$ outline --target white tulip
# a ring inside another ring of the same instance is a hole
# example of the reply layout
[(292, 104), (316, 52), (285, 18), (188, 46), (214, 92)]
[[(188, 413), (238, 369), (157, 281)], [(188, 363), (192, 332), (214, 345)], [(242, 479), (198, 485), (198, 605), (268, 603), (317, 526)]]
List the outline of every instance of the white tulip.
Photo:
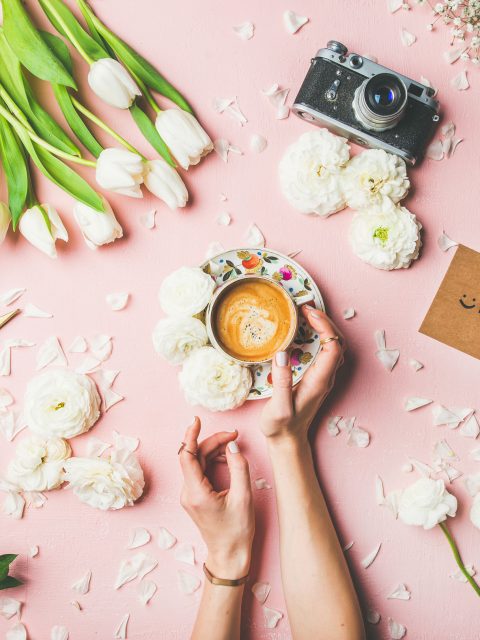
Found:
[(96, 181), (103, 188), (124, 195), (136, 198), (143, 198), (140, 186), (143, 181), (143, 176), (144, 166), (141, 156), (125, 149), (113, 148), (109, 148), (102, 151), (97, 160), (96, 167)]
[(0, 245), (4, 240), (6, 235), (9, 227), (11, 217), (10, 212), (8, 206), (4, 203), (0, 201)]
[(174, 108), (159, 112), (156, 121), (156, 127), (159, 133), (180, 165), (186, 170), (191, 165), (195, 165), (199, 163), (201, 158), (208, 154), (213, 148), (213, 143), (197, 120), (193, 115), (181, 109)]
[[(41, 205), (36, 205), (24, 212), (19, 223), (19, 229), (21, 234), (34, 246), (52, 258), (57, 258), (57, 253), (55, 244), (56, 238), (68, 242), (68, 234), (56, 210), (48, 204)], [(50, 226), (49, 230), (48, 221)]]
[(86, 243), (89, 248), (94, 249), (105, 244), (110, 243), (123, 236), (123, 231), (121, 226), (118, 222), (110, 205), (104, 198), (105, 212), (100, 212), (80, 202), (76, 202), (73, 210), (74, 216), (81, 230)]
[(136, 96), (141, 96), (141, 91), (133, 79), (124, 67), (117, 61), (111, 58), (105, 58), (97, 61), (92, 64), (88, 75), (88, 83), (95, 94), (108, 104), (119, 109), (128, 109), (132, 104)]
[(173, 210), (185, 206), (188, 200), (188, 192), (180, 176), (175, 169), (168, 164), (164, 159), (159, 158), (155, 160), (147, 162), (145, 167), (144, 180), (145, 185), (149, 191), (162, 200)]

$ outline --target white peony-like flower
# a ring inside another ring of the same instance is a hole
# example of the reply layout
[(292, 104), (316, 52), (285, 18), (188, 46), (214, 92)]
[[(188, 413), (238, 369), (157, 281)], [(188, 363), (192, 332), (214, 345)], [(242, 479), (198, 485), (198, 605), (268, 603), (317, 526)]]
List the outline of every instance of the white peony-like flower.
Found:
[(154, 347), (156, 351), (172, 364), (176, 365), (181, 363), (195, 350), (206, 345), (208, 341), (207, 331), (204, 323), (197, 318), (189, 317), (183, 318), (166, 318), (159, 321), (154, 330), (152, 336)]
[(406, 524), (421, 526), (427, 530), (446, 520), (447, 516), (453, 517), (456, 513), (457, 507), (457, 501), (456, 497), (446, 491), (444, 481), (440, 479), (421, 478), (409, 487), (403, 491), (400, 497), (398, 513), (400, 519)]
[(407, 195), (410, 185), (404, 160), (396, 155), (390, 154), (380, 149), (370, 149), (362, 152), (350, 160), (342, 175), (342, 184), (346, 202), (349, 207), (360, 210), (376, 205), (381, 205), (386, 199), (397, 203)]
[(471, 521), (476, 528), (480, 529), (480, 493), (474, 497), (472, 505), (470, 511), (470, 517)]
[(185, 361), (182, 370), (179, 375), (180, 384), (184, 391), (186, 399), (191, 405), (200, 405), (212, 411), (224, 411), (236, 408), (244, 403), (250, 390), (252, 382), (250, 370), (226, 358), (211, 346), (206, 346), (194, 351)]
[(70, 371), (66, 369), (53, 369), (48, 370), (32, 379), (28, 385), (24, 400), (24, 414), (27, 424), (32, 431), (46, 437), (55, 436), (66, 438), (71, 438), (87, 431), (95, 424), (100, 415), (100, 398), (93, 380), (86, 375)]
[(379, 269), (389, 270), (409, 267), (412, 261), (418, 257), (421, 245), (420, 232), (422, 226), (415, 216), (405, 208), (394, 204), (390, 201), (385, 201), (381, 207), (376, 206), (358, 213), (353, 216), (350, 228), (350, 242), (354, 252), (361, 260)]
[(81, 501), (95, 508), (103, 510), (115, 510), (131, 505), (142, 495), (145, 484), (143, 471), (135, 455), (126, 449), (114, 450), (106, 457), (85, 458), (73, 457), (65, 462), (65, 478), (73, 492)]
[(342, 168), (349, 159), (349, 146), (345, 138), (334, 135), (326, 129), (319, 129), (303, 134), (295, 143), (289, 146), (279, 165), (279, 175), (282, 192), (293, 207), (305, 214), (315, 214), (325, 217), (340, 210), (345, 207), (345, 199), (343, 194), (341, 176)]
[(64, 482), (63, 462), (71, 456), (71, 448), (66, 440), (56, 437), (44, 438), (33, 433), (21, 441), (16, 449), (15, 456), (9, 465), (7, 471), (7, 479), (23, 491), (44, 491), (54, 489), (60, 486)]
[(203, 311), (207, 306), (212, 296), (215, 287), (215, 283), (213, 279), (201, 269), (197, 267), (182, 267), (169, 275), (164, 279), (160, 288), (159, 295), (160, 304), (162, 309), (167, 315), (177, 317), (193, 316)]

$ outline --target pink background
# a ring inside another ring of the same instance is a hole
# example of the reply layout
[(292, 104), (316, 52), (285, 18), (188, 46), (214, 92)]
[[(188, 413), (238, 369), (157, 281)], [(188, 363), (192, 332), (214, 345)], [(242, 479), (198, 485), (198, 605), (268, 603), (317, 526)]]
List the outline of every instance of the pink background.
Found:
[[(480, 195), (478, 176), (478, 69), (468, 66), (472, 88), (460, 94), (448, 84), (464, 63), (448, 66), (441, 55), (448, 47), (447, 31), (427, 33), (428, 7), (390, 15), (383, 0), (304, 1), (294, 4), (246, 0), (242, 3), (99, 0), (93, 6), (103, 19), (155, 64), (184, 91), (213, 138), (224, 137), (243, 148), (244, 156), (231, 155), (227, 165), (215, 154), (184, 176), (191, 193), (191, 206), (174, 214), (148, 196), (142, 202), (108, 196), (125, 230), (125, 240), (93, 253), (85, 246), (73, 222), (69, 197), (38, 179), (40, 198), (57, 206), (72, 236), (55, 263), (12, 235), (1, 248), (1, 291), (22, 286), (28, 289), (19, 306), (31, 302), (55, 314), (51, 320), (19, 318), (2, 331), (1, 338), (26, 337), (39, 343), (56, 334), (66, 348), (75, 336), (105, 332), (114, 336), (114, 352), (106, 367), (122, 369), (115, 388), (127, 398), (103, 417), (90, 434), (110, 441), (112, 429), (141, 438), (140, 457), (148, 482), (145, 496), (134, 508), (104, 514), (80, 503), (67, 491), (52, 492), (44, 509), (30, 509), (20, 522), (0, 514), (0, 552), (17, 552), (22, 556), (15, 564), (15, 574), (25, 580), (25, 587), (3, 593), (25, 601), (24, 618), (31, 638), (45, 640), (54, 624), (66, 624), (72, 640), (109, 639), (124, 613), (131, 612), (128, 637), (137, 640), (178, 640), (188, 638), (200, 595), (185, 596), (176, 589), (176, 569), (190, 569), (174, 560), (173, 551), (161, 551), (154, 542), (140, 550), (159, 558), (159, 567), (149, 576), (160, 588), (147, 608), (138, 602), (135, 583), (113, 591), (120, 561), (135, 552), (125, 550), (131, 528), (144, 526), (155, 536), (162, 525), (197, 549), (196, 575), (200, 575), (204, 549), (197, 531), (178, 504), (181, 479), (175, 452), (193, 413), (180, 394), (174, 369), (157, 357), (151, 345), (151, 330), (161, 314), (156, 295), (162, 278), (180, 265), (201, 263), (208, 243), (218, 239), (227, 247), (240, 246), (247, 227), (254, 220), (264, 232), (269, 246), (283, 252), (303, 250), (297, 259), (315, 276), (331, 314), (349, 339), (349, 354), (335, 389), (322, 411), (315, 447), (319, 472), (342, 542), (356, 541), (347, 555), (365, 610), (369, 605), (383, 614), (379, 626), (367, 625), (370, 638), (388, 638), (387, 616), (407, 625), (409, 638), (471, 640), (478, 635), (478, 600), (471, 588), (448, 577), (456, 567), (441, 531), (425, 531), (405, 526), (375, 504), (374, 477), (377, 472), (391, 491), (417, 479), (400, 471), (408, 454), (430, 463), (433, 444), (445, 436), (462, 460), (457, 466), (465, 473), (476, 470), (468, 455), (474, 443), (433, 424), (429, 407), (407, 415), (402, 408), (405, 397), (419, 394), (450, 406), (478, 406), (478, 362), (416, 332), (451, 258), (438, 249), (436, 240), (443, 228), (456, 240), (480, 250), (480, 224), (475, 205)], [(295, 117), (280, 122), (261, 91), (275, 82), (291, 89), (291, 103), (308, 67), (310, 57), (332, 37), (358, 52), (375, 54), (381, 62), (417, 79), (423, 74), (438, 88), (445, 118), (456, 122), (458, 135), (465, 138), (452, 159), (438, 163), (430, 160), (410, 172), (413, 188), (406, 204), (424, 224), (424, 249), (413, 269), (387, 273), (370, 268), (353, 256), (346, 238), (351, 212), (341, 212), (326, 221), (297, 214), (281, 196), (276, 178), (278, 162), (286, 146), (310, 128)], [(273, 490), (255, 491), (258, 530), (251, 578), (273, 584), (267, 605), (285, 611), (281, 588)], [(234, 413), (212, 415), (200, 410), (205, 433), (237, 427), (254, 477), (272, 478), (263, 440), (257, 425), (262, 404), (253, 401)], [(478, 563), (479, 532), (468, 522), (469, 499), (460, 479), (451, 487), (461, 506), (451, 526), (466, 562)], [(328, 415), (354, 415), (373, 437), (368, 449), (349, 448), (342, 436), (332, 440), (324, 429)], [(272, 631), (264, 629), (261, 609), (248, 590), (245, 597), (243, 638), (288, 640), (291, 636), (286, 618)], [(0, 379), (20, 403), (25, 385), (34, 372), (36, 349), (14, 350), (12, 377)], [(129, 116), (100, 104), (85, 90), (85, 100), (148, 154), (152, 154), (130, 122)], [(374, 329), (386, 329), (387, 346), (401, 349), (400, 362), (390, 375), (375, 358)], [(212, 99), (236, 95), (249, 123), (243, 129), (226, 114), (214, 113)], [(293, 37), (283, 29), (282, 14), (288, 7), (310, 17), (310, 23)], [(127, 290), (132, 296), (128, 309), (114, 314), (104, 302), (106, 293)], [(91, 592), (79, 597), (69, 588), (88, 568), (93, 571)], [(255, 22), (255, 37), (246, 43), (238, 38), (231, 27), (246, 20)], [(402, 581), (412, 592), (411, 602), (386, 600), (386, 596)], [(253, 132), (268, 137), (268, 149), (258, 156), (248, 150)], [(140, 224), (140, 215), (153, 207), (158, 209), (156, 230), (148, 231)], [(381, 541), (383, 546), (374, 564), (365, 571), (359, 561)], [(400, 44), (401, 26), (417, 34), (418, 41), (409, 49)], [(14, 443), (1, 442), (0, 461), (2, 469), (14, 453)], [(224, 209), (234, 217), (231, 227), (219, 227), (214, 219)], [(84, 452), (89, 435), (73, 440), (75, 454)], [(347, 322), (342, 319), (342, 310), (354, 305), (358, 316)], [(412, 356), (426, 364), (417, 374), (407, 364)], [(27, 550), (38, 543), (40, 556), (27, 560)], [(86, 66), (78, 60), (77, 75), (85, 80)], [(80, 613), (69, 602), (77, 597), (83, 606)], [(70, 364), (76, 367), (82, 356), (70, 356)], [(11, 625), (0, 618), (0, 633)], [(219, 193), (226, 192), (229, 202), (220, 202)]]

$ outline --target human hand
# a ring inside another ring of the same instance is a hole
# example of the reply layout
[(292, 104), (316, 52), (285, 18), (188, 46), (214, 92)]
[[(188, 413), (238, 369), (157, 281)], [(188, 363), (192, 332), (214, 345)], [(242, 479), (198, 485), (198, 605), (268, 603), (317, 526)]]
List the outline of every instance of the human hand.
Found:
[[(248, 462), (240, 452), (236, 440), (237, 432), (218, 432), (197, 443), (201, 428), (200, 418), (195, 417), (193, 424), (187, 429), (184, 440), (185, 445), (179, 454), (180, 462), (184, 478), (184, 483), (181, 494), (181, 504), (198, 527), (208, 550), (206, 565), (213, 575), (220, 578), (237, 579), (248, 574), (255, 527), (255, 520), (251, 485)], [(209, 464), (224, 456), (230, 472), (230, 488), (219, 492), (215, 490), (206, 474)]]
[(325, 344), (315, 360), (295, 389), (292, 388), (292, 372), (287, 352), (277, 353), (272, 363), (273, 394), (263, 410), (261, 425), (262, 431), (269, 441), (290, 440), (306, 441), (309, 427), (321, 405), (333, 386), (337, 369), (343, 364), (345, 345), (342, 335), (325, 313), (305, 304), (301, 310), (313, 330), (319, 334), (321, 339), (339, 335), (340, 341), (334, 340)]

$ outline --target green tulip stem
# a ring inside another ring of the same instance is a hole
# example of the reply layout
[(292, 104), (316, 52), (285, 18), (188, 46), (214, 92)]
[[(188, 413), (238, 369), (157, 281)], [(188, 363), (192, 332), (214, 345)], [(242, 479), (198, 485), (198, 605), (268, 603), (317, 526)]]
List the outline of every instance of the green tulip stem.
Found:
[(105, 123), (75, 98), (76, 97), (71, 96), (72, 102), (76, 109), (99, 127), (106, 132), (128, 150), (140, 156), (145, 159), (139, 151), (119, 134), (112, 129)]
[(478, 596), (480, 596), (480, 587), (468, 572), (463, 562), (459, 551), (455, 541), (448, 528), (445, 523), (441, 522), (439, 526), (445, 535), (452, 551), (456, 562), (462, 573), (470, 584)]
[(19, 120), (25, 128), (34, 131), (27, 119), (25, 115), (18, 107), (14, 101), (4, 87), (0, 83), (0, 96), (17, 120)]
[(49, 9), (61, 27), (72, 44), (89, 65), (93, 65), (94, 61), (88, 54), (80, 44), (76, 38), (72, 33), (68, 26), (59, 14), (55, 8), (49, 1), (50, 0), (45, 0), (45, 3), (49, 5)]
[(71, 162), (86, 166), (96, 167), (96, 163), (86, 159), (71, 155), (58, 149), (44, 140), (32, 131), (28, 129), (7, 110), (2, 106), (0, 104), (0, 113), (15, 129), (18, 133), (19, 129), (24, 131), (35, 142), (54, 155)]

